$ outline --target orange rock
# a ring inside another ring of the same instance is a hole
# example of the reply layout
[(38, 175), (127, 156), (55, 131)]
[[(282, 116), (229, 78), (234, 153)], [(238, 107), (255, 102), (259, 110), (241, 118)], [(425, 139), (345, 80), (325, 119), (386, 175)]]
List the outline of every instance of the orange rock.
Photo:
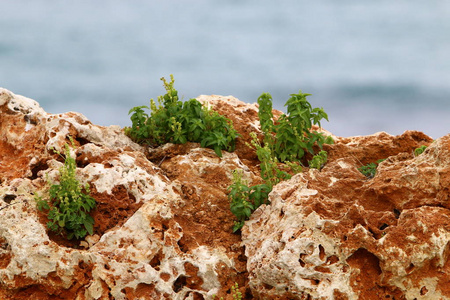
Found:
[[(258, 210), (244, 226), (242, 236), (248, 260), (249, 285), (256, 298), (339, 299), (384, 299), (394, 297), (398, 299), (450, 299), (449, 279), (450, 223), (449, 198), (450, 134), (431, 143), (431, 139), (421, 133), (408, 131), (399, 136), (391, 136), (385, 133), (362, 137), (338, 138), (335, 145), (327, 146), (331, 159), (321, 171), (313, 170), (295, 175), (291, 180), (277, 184), (270, 196), (271, 204)], [(372, 179), (365, 178), (357, 169), (362, 164), (381, 158), (388, 158), (379, 165), (377, 175)], [(414, 157), (413, 150), (423, 144), (430, 145), (423, 154)]]
[[(218, 158), (211, 149), (201, 149), (198, 144), (166, 145), (153, 149), (138, 145), (131, 141), (119, 126), (97, 127), (79, 113), (72, 112), (55, 115), (47, 113), (35, 101), (0, 88), (0, 299), (7, 299), (179, 299), (210, 299), (215, 295), (232, 300), (231, 287), (236, 281), (245, 299), (436, 299), (450, 298), (449, 280), (450, 218), (448, 197), (450, 184), (450, 135), (434, 141), (421, 132), (409, 131), (396, 137), (385, 133), (356, 137), (334, 137), (335, 145), (325, 145), (329, 160), (321, 171), (308, 169), (277, 185), (270, 195), (271, 203), (256, 210), (239, 235), (231, 233), (234, 217), (230, 212), (227, 188), (231, 183), (231, 171), (237, 168), (244, 169), (244, 178), (251, 184), (260, 183), (259, 162), (253, 150), (246, 145), (250, 140), (250, 131), (262, 138), (257, 117), (257, 105), (244, 103), (230, 96), (202, 96), (198, 99), (232, 120), (240, 136), (235, 153), (223, 152), (223, 158)], [(36, 209), (34, 195), (47, 196), (47, 180), (58, 182), (62, 160), (52, 149), (62, 150), (70, 135), (76, 144), (71, 154), (77, 161), (77, 177), (81, 183), (89, 183), (98, 205), (91, 215), (95, 218), (94, 234), (81, 241), (69, 241), (46, 230), (46, 215)], [(379, 165), (377, 175), (372, 179), (365, 178), (356, 168), (383, 158), (388, 158)], [(423, 144), (429, 146), (424, 153), (415, 158), (412, 151)], [(282, 113), (274, 111), (275, 119)]]

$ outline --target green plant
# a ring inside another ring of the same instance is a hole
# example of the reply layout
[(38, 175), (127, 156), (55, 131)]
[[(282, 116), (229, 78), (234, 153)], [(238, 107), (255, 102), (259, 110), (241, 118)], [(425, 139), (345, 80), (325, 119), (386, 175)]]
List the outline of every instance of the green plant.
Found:
[[(239, 286), (237, 282), (235, 282), (235, 284), (231, 286), (231, 291), (233, 298), (233, 300), (239, 300), (243, 299), (242, 293), (239, 290)], [(215, 299), (216, 295), (213, 295), (212, 299)], [(223, 297), (221, 297), (220, 300), (223, 300)]]
[(283, 114), (275, 123), (273, 119), (272, 108), (272, 96), (268, 93), (264, 93), (258, 98), (259, 110), (258, 114), (260, 120), (261, 128), (264, 133), (264, 144), (270, 146), (273, 154), (280, 162), (291, 161), (299, 161), (307, 152), (314, 154), (313, 146), (317, 144), (322, 151), (323, 144), (329, 144), (333, 143), (332, 138), (316, 131), (312, 131), (312, 124), (320, 126), (320, 122), (323, 118), (328, 121), (328, 117), (322, 108), (313, 108), (306, 98), (309, 94), (304, 94), (300, 90), (298, 94), (291, 94), (285, 105), (287, 108), (287, 115)]
[(291, 175), (286, 171), (281, 168), (289, 167), (292, 172), (296, 173), (302, 170), (299, 164), (292, 162), (286, 162), (286, 164), (280, 164), (272, 154), (269, 145), (262, 146), (255, 133), (250, 133), (252, 138), (250, 146), (254, 148), (260, 162), (260, 174), (265, 183), (249, 187), (246, 181), (242, 181), (242, 170), (233, 170), (233, 182), (229, 188), (230, 210), (235, 215), (238, 220), (233, 227), (233, 233), (239, 230), (243, 227), (244, 223), (257, 208), (262, 204), (268, 204), (268, 195), (272, 190), (273, 186), (283, 180), (291, 179)]
[(427, 146), (423, 145), (419, 147), (414, 150), (414, 155), (417, 156), (421, 154), (426, 150)]
[(71, 157), (69, 146), (65, 143), (65, 152), (63, 156), (59, 151), (53, 150), (65, 160), (64, 164), (60, 169), (60, 180), (59, 184), (51, 184), (49, 191), (50, 201), (42, 200), (41, 196), (36, 198), (39, 211), (48, 210), (48, 220), (47, 227), (51, 230), (61, 234), (65, 229), (68, 239), (74, 238), (79, 239), (85, 237), (87, 233), (93, 234), (94, 219), (88, 214), (96, 205), (95, 199), (89, 196), (90, 189), (88, 184), (82, 186), (76, 178), (76, 163), (75, 159)]
[(359, 171), (364, 175), (369, 178), (373, 178), (376, 175), (377, 165), (386, 159), (380, 159), (375, 162), (374, 164), (373, 162), (358, 168)]
[[(274, 155), (272, 150), (269, 144), (262, 145), (258, 138), (256, 134), (252, 132), (250, 135), (252, 138), (250, 146), (254, 149), (260, 162), (260, 173), (261, 177), (268, 185), (272, 186), (278, 183), (283, 180), (286, 180), (291, 178), (290, 174), (280, 168), (278, 158)], [(294, 164), (291, 164), (291, 168), (294, 168)]]
[(239, 286), (237, 282), (231, 287), (233, 298), (235, 300), (241, 300), (243, 298), (242, 294), (239, 290)]
[[(125, 127), (125, 133), (137, 142), (156, 146), (168, 143), (177, 143), (182, 144), (188, 142), (198, 142), (203, 147), (214, 149), (215, 153), (220, 157), (222, 156), (221, 150), (234, 151), (235, 147), (235, 141), (238, 136), (237, 132), (233, 127), (232, 121), (203, 105), (195, 99), (191, 99), (183, 103), (178, 96), (178, 91), (174, 89), (174, 78), (171, 74), (171, 81), (167, 82), (165, 78), (161, 78), (166, 90), (166, 94), (158, 97), (158, 106), (152, 98), (150, 101), (150, 108), (146, 106), (140, 106), (130, 109), (132, 127)], [(150, 117), (144, 110), (145, 108), (151, 110)]]
[(310, 168), (314, 168), (319, 170), (324, 166), (327, 161), (328, 156), (326, 151), (323, 150), (321, 151), (313, 157), (311, 161), (309, 161), (309, 166)]
[[(292, 94), (286, 104), (288, 115), (283, 114), (275, 123), (273, 119), (272, 108), (272, 98), (270, 94), (264, 92), (258, 99), (259, 109), (258, 114), (264, 137), (263, 143), (258, 139), (256, 133), (251, 133), (252, 140), (248, 146), (254, 149), (260, 162), (260, 174), (265, 183), (261, 187), (257, 186), (249, 187), (244, 183), (235, 169), (233, 176), (233, 184), (229, 187), (230, 209), (238, 220), (233, 228), (233, 232), (240, 230), (253, 211), (257, 208), (259, 203), (268, 203), (268, 195), (271, 191), (273, 186), (281, 181), (290, 179), (291, 175), (287, 172), (287, 168), (296, 173), (301, 171), (300, 159), (308, 152), (314, 154), (314, 145), (318, 145), (321, 150), (324, 143), (333, 143), (333, 139), (315, 131), (311, 131), (313, 124), (320, 125), (320, 120), (329, 118), (322, 108), (312, 108), (306, 98), (307, 94), (303, 94), (300, 90), (299, 94)], [(327, 152), (322, 150), (308, 163), (311, 168), (321, 169), (327, 160)], [(256, 193), (259, 187), (263, 192)], [(258, 199), (263, 195), (264, 199)]]
[(240, 230), (243, 226), (245, 221), (249, 218), (253, 211), (257, 209), (260, 205), (268, 203), (268, 195), (273, 187), (267, 184), (261, 184), (249, 187), (246, 181), (242, 179), (243, 171), (238, 169), (233, 171), (233, 183), (228, 187), (229, 192), (228, 196), (230, 200), (230, 209), (237, 219), (233, 228), (233, 232)]

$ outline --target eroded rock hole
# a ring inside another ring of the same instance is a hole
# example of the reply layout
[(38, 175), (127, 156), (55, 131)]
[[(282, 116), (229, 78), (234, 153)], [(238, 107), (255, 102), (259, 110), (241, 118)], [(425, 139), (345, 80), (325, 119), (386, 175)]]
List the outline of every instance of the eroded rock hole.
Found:
[(167, 223), (166, 222), (162, 222), (162, 229), (165, 231), (169, 228)]
[(326, 261), (327, 264), (329, 265), (337, 263), (339, 260), (339, 258), (335, 255), (331, 255), (333, 256), (328, 257)]
[(150, 264), (155, 270), (159, 271), (160, 269), (161, 262), (164, 258), (164, 255), (161, 250), (151, 259)]
[(47, 170), (48, 169), (48, 165), (47, 162), (45, 162), (39, 161), (39, 162), (32, 166), (31, 169), (31, 174), (32, 172), (31, 179), (33, 180), (38, 178), (38, 172), (43, 170)]
[(177, 293), (186, 285), (186, 281), (187, 277), (183, 275), (180, 275), (175, 281), (173, 285), (173, 289), (175, 293)]
[(385, 223), (384, 223), (378, 228), (381, 230), (382, 230), (386, 229), (389, 225)]
[(7, 250), (8, 250), (9, 245), (7, 241), (2, 237), (0, 237), (0, 249)]
[(246, 256), (244, 254), (240, 254), (238, 257), (238, 261), (242, 262), (246, 262), (247, 260)]
[(184, 265), (186, 281), (185, 285), (189, 288), (193, 290), (202, 290), (202, 286), (204, 282), (203, 278), (198, 275), (199, 269), (199, 268), (189, 262), (185, 262)]
[(85, 145), (86, 144), (90, 143), (90, 141), (84, 138), (80, 137), (76, 137), (75, 139), (80, 145), (81, 146)]
[(28, 114), (24, 116), (24, 120), (29, 124), (33, 125), (37, 125), (37, 120), (35, 116)]
[(7, 203), (8, 205), (9, 203), (10, 205), (11, 201), (15, 200), (17, 196), (13, 194), (7, 194), (3, 197), (3, 201)]
[(304, 257), (307, 255), (303, 253), (301, 254), (300, 255), (299, 262), (301, 266), (301, 267), (305, 267), (306, 263), (304, 261)]
[(88, 157), (82, 153), (78, 151), (76, 153), (76, 164), (78, 168), (84, 168), (91, 163)]
[(320, 260), (324, 260), (324, 259), (326, 256), (325, 251), (322, 245), (319, 244), (319, 256)]
[(410, 264), (405, 270), (407, 273), (408, 274), (412, 272), (414, 270), (415, 266), (413, 263), (410, 263)]
[(183, 253), (187, 253), (189, 251), (189, 247), (188, 246), (185, 242), (184, 235), (177, 243), (179, 247), (179, 248)]
[(378, 257), (373, 254), (366, 249), (360, 248), (355, 252), (347, 259), (347, 263), (354, 268), (362, 269), (365, 270), (366, 275), (371, 276), (377, 276), (382, 273)]
[(203, 295), (197, 292), (191, 292), (187, 295), (189, 296), (187, 297), (192, 296), (192, 299), (195, 300), (203, 300), (205, 299)]
[(171, 277), (172, 276), (168, 273), (164, 273), (164, 272), (160, 274), (160, 278), (166, 282), (168, 282)]
[(422, 296), (426, 294), (427, 294), (428, 290), (426, 287), (427, 286), (423, 286), (420, 291), (420, 293)]

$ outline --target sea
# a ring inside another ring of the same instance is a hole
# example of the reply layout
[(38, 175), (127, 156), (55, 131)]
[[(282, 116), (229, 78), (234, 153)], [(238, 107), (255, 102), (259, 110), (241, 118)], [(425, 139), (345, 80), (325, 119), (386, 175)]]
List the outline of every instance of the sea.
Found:
[(321, 126), (339, 136), (367, 135), (382, 131), (396, 135), (408, 130), (419, 130), (436, 139), (450, 132), (450, 0), (380, 0), (376, 1), (330, 0), (305, 1), (301, 0), (130, 0), (126, 1), (112, 0), (0, 0), (0, 86), (38, 101), (48, 113), (81, 112), (95, 124), (129, 126), (131, 122), (127, 113), (133, 106), (149, 105), (149, 100), (164, 93), (161, 77), (169, 78), (173, 73), (176, 88), (185, 101), (203, 94), (231, 95), (245, 102), (254, 103), (262, 92), (270, 93), (274, 100), (274, 108), (285, 111), (284, 104), (292, 93), (302, 92), (312, 94), (308, 99), (313, 107), (323, 107), (329, 117), (329, 122), (324, 121)]

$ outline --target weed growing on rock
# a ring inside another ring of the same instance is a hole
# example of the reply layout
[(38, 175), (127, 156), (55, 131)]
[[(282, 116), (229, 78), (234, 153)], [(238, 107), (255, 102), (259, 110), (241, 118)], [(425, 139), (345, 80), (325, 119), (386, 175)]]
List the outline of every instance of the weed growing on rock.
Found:
[[(203, 147), (214, 149), (215, 153), (220, 157), (222, 156), (221, 150), (225, 150), (231, 152), (235, 150), (235, 141), (238, 136), (237, 132), (233, 127), (232, 121), (203, 105), (197, 99), (191, 99), (183, 103), (178, 96), (178, 91), (174, 89), (174, 79), (171, 74), (171, 81), (167, 82), (165, 78), (161, 78), (166, 90), (166, 94), (158, 97), (158, 106), (152, 98), (150, 101), (150, 108), (146, 106), (140, 106), (130, 109), (132, 127), (125, 127), (125, 133), (137, 142), (156, 146), (168, 143), (174, 143), (183, 144), (187, 142), (198, 142)], [(144, 110), (145, 108), (151, 110), (150, 117)]]
[(291, 161), (299, 161), (307, 152), (314, 154), (313, 146), (317, 144), (322, 151), (323, 144), (333, 144), (333, 139), (329, 136), (325, 136), (321, 133), (312, 130), (312, 124), (320, 126), (320, 122), (323, 118), (328, 121), (328, 117), (322, 108), (313, 108), (306, 98), (309, 94), (304, 94), (300, 90), (298, 94), (292, 94), (285, 104), (288, 114), (283, 114), (276, 123), (273, 122), (272, 105), (272, 98), (270, 94), (264, 93), (258, 98), (259, 110), (258, 114), (260, 119), (261, 128), (264, 133), (264, 144), (269, 146), (275, 156), (280, 162)]
[(66, 143), (64, 156), (58, 151), (54, 150), (57, 154), (62, 156), (65, 160), (64, 164), (60, 169), (60, 184), (52, 184), (49, 190), (50, 201), (42, 200), (41, 196), (36, 198), (39, 210), (48, 210), (48, 220), (47, 227), (51, 230), (60, 233), (65, 230), (68, 239), (74, 238), (79, 239), (85, 237), (87, 233), (93, 235), (93, 229), (94, 219), (88, 214), (96, 205), (95, 199), (89, 196), (90, 189), (88, 184), (82, 186), (76, 178), (76, 164), (75, 159), (70, 156), (70, 149)]
[[(283, 170), (280, 165), (278, 159), (273, 153), (272, 149), (267, 143), (263, 146), (257, 137), (255, 133), (249, 133), (252, 138), (250, 146), (254, 149), (257, 155), (260, 162), (260, 174), (262, 178), (268, 185), (272, 186), (278, 183), (283, 180), (286, 180), (291, 178), (290, 174)], [(294, 164), (291, 164), (292, 169)], [(301, 172), (301, 166), (300, 169)]]
[(286, 162), (286, 164), (279, 163), (276, 157), (271, 153), (271, 149), (268, 145), (262, 146), (255, 133), (250, 133), (252, 140), (250, 146), (254, 148), (260, 162), (260, 174), (265, 183), (249, 187), (247, 183), (242, 180), (242, 170), (237, 169), (233, 171), (233, 182), (228, 189), (230, 191), (229, 195), (230, 203), (230, 209), (237, 219), (233, 228), (233, 233), (239, 230), (243, 227), (244, 223), (257, 208), (263, 204), (268, 204), (268, 195), (271, 191), (273, 186), (280, 182), (291, 178), (291, 176), (287, 171), (288, 167), (292, 172), (297, 173), (302, 170), (301, 166), (297, 163), (293, 162)]
[(414, 150), (414, 155), (417, 156), (421, 154), (426, 150), (427, 146), (423, 145), (419, 147)]
[(366, 165), (358, 168), (359, 171), (364, 175), (369, 178), (373, 178), (376, 175), (377, 165), (386, 159), (380, 159), (375, 162), (374, 164), (373, 162)]
[[(252, 141), (247, 145), (254, 149), (260, 162), (261, 176), (264, 181), (264, 195), (267, 199), (263, 203), (268, 202), (268, 194), (271, 192), (273, 186), (281, 181), (290, 179), (291, 175), (287, 172), (289, 167), (291, 172), (296, 173), (303, 171), (300, 162), (306, 152), (314, 154), (314, 145), (318, 145), (321, 151), (309, 161), (309, 167), (320, 170), (327, 161), (327, 152), (322, 150), (323, 144), (333, 144), (332, 138), (316, 131), (312, 131), (312, 125), (320, 125), (322, 119), (328, 120), (328, 116), (322, 108), (313, 108), (306, 98), (309, 94), (303, 94), (300, 90), (298, 94), (292, 94), (286, 103), (288, 115), (283, 114), (276, 122), (273, 121), (272, 106), (272, 98), (270, 94), (264, 92), (258, 99), (259, 109), (258, 114), (264, 137), (263, 143), (260, 142), (255, 133), (251, 133)], [(237, 175), (239, 171), (235, 170), (232, 184), (229, 188), (230, 192), (229, 197), (231, 201), (230, 206), (231, 210), (238, 220), (233, 228), (234, 233), (243, 227), (244, 223), (258, 206), (255, 206), (250, 192), (257, 186), (249, 187)]]
[(327, 161), (328, 155), (326, 151), (322, 150), (312, 158), (312, 160), (308, 162), (310, 168), (314, 168), (319, 170), (324, 166)]
[(260, 205), (268, 203), (268, 195), (272, 188), (272, 186), (267, 184), (261, 184), (249, 187), (246, 181), (242, 179), (243, 171), (238, 169), (233, 171), (233, 182), (228, 189), (230, 191), (228, 196), (230, 200), (230, 209), (237, 219), (233, 228), (233, 232), (240, 230), (244, 224), (245, 221), (249, 218), (253, 211), (257, 209)]
[[(239, 286), (237, 282), (231, 287), (231, 291), (233, 299), (234, 300), (239, 300), (243, 299), (242, 293), (239, 290)], [(212, 299), (214, 300), (216, 296), (217, 295), (213, 295)], [(218, 300), (223, 300), (223, 297), (222, 297)]]

